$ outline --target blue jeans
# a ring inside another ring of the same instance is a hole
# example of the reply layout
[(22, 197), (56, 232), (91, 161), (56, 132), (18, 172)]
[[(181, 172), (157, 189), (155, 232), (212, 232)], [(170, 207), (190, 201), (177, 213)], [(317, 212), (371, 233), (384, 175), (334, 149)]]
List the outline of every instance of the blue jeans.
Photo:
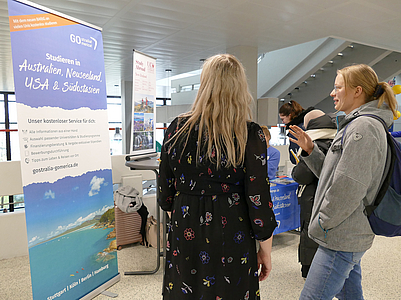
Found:
[(319, 246), (313, 260), (303, 289), (300, 296), (299, 300), (332, 300), (334, 296), (341, 300), (364, 300), (363, 295), (361, 281), (362, 279), (360, 261), (365, 252), (345, 252), (332, 250)]

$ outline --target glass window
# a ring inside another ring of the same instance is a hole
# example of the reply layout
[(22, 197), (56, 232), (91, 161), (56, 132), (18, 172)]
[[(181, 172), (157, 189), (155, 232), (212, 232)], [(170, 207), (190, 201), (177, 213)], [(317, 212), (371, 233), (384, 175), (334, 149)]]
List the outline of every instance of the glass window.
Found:
[(110, 97), (107, 97), (107, 103), (110, 104), (120, 104), (121, 106), (121, 98), (120, 96), (116, 96), (112, 97), (108, 96)]
[(14, 195), (14, 203), (15, 203), (14, 207), (15, 209), (20, 208), (24, 208), (24, 195), (22, 194), (20, 195)]
[(0, 212), (3, 212), (4, 209), (9, 210), (9, 204), (8, 206), (9, 201), (8, 196), (1, 196), (0, 199)]
[(9, 120), (10, 124), (13, 123), (17, 124), (17, 113), (16, 104), (15, 95), (13, 94), (9, 94), (8, 96), (8, 100), (9, 116)]
[(185, 86), (182, 86), (180, 90), (180, 92), (184, 92), (193, 90), (194, 89), (193, 85), (189, 85)]
[(4, 94), (0, 94), (0, 129), (4, 129), (5, 123), (5, 118), (4, 101)]
[(110, 128), (116, 128), (113, 130), (109, 130), (110, 152), (111, 155), (121, 155), (123, 154), (122, 139), (122, 123), (113, 123)]
[[(0, 131), (0, 161), (5, 161), (7, 160), (6, 149), (6, 135), (5, 131)], [(4, 94), (0, 94), (0, 130), (4, 130), (5, 128), (5, 119), (4, 100)], [(0, 208), (1, 210), (1, 206)]]
[(288, 137), (286, 135), (285, 125), (283, 124), (279, 124), (276, 126), (272, 127), (269, 129), (271, 136), (270, 145), (274, 146), (281, 145), (285, 145), (289, 143)]
[[(10, 134), (10, 140), (11, 156), (11, 161), (20, 160), (20, 153), (19, 138), (18, 131), (11, 131)], [(11, 124), (10, 125), (10, 129), (18, 129), (17, 124), (15, 123)]]
[(6, 133), (4, 132), (0, 132), (0, 161), (7, 161), (6, 144)]
[[(16, 130), (18, 129), (17, 120), (17, 110), (15, 94), (8, 94), (7, 96), (8, 102), (9, 118), (9, 122), (10, 130)], [(11, 156), (11, 160), (15, 161), (16, 160), (20, 160), (20, 155), (19, 140), (18, 131), (11, 131), (10, 134), (10, 142)]]
[(122, 153), (122, 112), (121, 97), (107, 97), (107, 106), (109, 127), (110, 155), (121, 155)]
[(119, 104), (113, 103), (109, 103), (107, 104), (108, 118), (108, 122), (111, 123), (117, 122), (121, 123), (122, 121), (122, 107), (120, 102)]
[(156, 180), (144, 180), (143, 182), (142, 180), (143, 196), (153, 195), (156, 195)]
[[(5, 211), (3, 210), (6, 209), (9, 213), (10, 209), (10, 196), (1, 196), (0, 199), (0, 213)], [(22, 194), (20, 195), (14, 195), (13, 198), (14, 210), (17, 209), (24, 208), (24, 195)]]

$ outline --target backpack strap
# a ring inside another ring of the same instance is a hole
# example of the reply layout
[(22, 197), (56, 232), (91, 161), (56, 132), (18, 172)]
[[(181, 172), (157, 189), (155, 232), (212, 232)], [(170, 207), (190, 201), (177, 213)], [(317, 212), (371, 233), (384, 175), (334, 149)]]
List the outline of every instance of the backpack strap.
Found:
[(394, 168), (396, 158), (395, 147), (393, 142), (393, 138), (388, 130), (387, 126), (383, 119), (376, 115), (370, 114), (363, 114), (359, 115), (356, 115), (355, 118), (350, 121), (346, 126), (344, 130), (343, 134), (341, 138), (341, 154), (343, 149), (343, 141), (346, 130), (350, 123), (358, 117), (365, 116), (375, 118), (381, 122), (386, 132), (387, 142), (388, 146), (387, 148), (386, 163), (384, 171), (379, 185), (379, 189), (376, 194), (374, 203), (371, 205), (365, 205), (365, 214), (369, 217), (380, 203), (384, 196), (390, 184)]

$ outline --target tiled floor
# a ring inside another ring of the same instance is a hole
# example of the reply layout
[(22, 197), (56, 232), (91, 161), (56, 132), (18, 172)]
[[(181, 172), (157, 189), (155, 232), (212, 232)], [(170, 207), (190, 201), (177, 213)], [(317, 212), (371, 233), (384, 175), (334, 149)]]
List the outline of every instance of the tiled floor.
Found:
[[(395, 238), (387, 238), (377, 237), (372, 248), (366, 253), (362, 260), (363, 282), (365, 300), (401, 300), (401, 237)], [(107, 290), (118, 294), (117, 300), (160, 300), (162, 287), (162, 265), (157, 273), (150, 275), (124, 275), (125, 271), (152, 270), (156, 267), (156, 253), (154, 248), (148, 248), (138, 245), (124, 248), (118, 252), (119, 271), (121, 275), (121, 280)], [(298, 298), (304, 282), (300, 275), (300, 267), (297, 261), (297, 250), (299, 235), (292, 233), (283, 233), (274, 237), (272, 257), (273, 263), (273, 270), (268, 279), (261, 283), (261, 300), (290, 300)], [(0, 300), (19, 300), (32, 299), (28, 257), (24, 256), (0, 261)], [(97, 295), (94, 300), (108, 300), (113, 299), (103, 295)]]

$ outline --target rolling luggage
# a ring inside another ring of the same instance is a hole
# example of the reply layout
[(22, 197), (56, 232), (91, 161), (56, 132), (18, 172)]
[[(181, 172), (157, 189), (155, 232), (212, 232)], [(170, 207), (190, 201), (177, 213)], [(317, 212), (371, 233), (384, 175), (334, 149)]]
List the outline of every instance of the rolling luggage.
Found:
[(142, 219), (140, 215), (136, 212), (126, 213), (122, 211), (115, 205), (115, 221), (116, 237), (117, 249), (121, 250), (122, 246), (142, 241), (142, 236), (140, 232)]

